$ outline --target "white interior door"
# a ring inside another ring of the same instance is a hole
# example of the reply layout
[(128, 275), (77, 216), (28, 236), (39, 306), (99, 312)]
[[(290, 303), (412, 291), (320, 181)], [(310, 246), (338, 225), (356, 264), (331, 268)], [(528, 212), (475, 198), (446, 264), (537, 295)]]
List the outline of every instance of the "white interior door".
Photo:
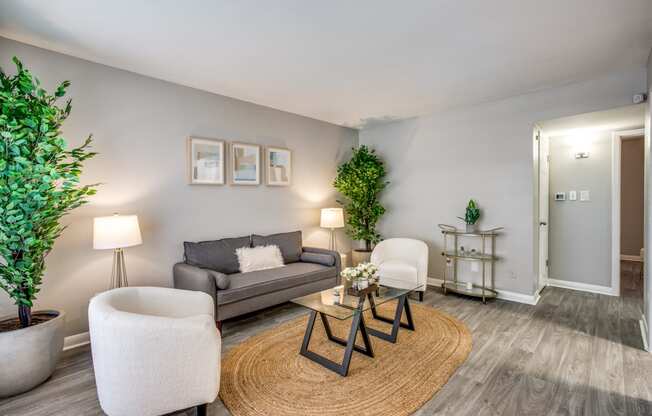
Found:
[(549, 274), (549, 237), (548, 235), (549, 225), (549, 138), (545, 135), (539, 133), (539, 222), (539, 274), (538, 289), (540, 290), (546, 286)]

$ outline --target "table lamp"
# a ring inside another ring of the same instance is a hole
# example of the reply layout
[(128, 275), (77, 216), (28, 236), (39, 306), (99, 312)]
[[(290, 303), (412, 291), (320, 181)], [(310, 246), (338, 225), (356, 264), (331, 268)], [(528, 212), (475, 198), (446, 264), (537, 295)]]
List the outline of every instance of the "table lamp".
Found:
[(103, 249), (113, 249), (113, 264), (110, 285), (110, 289), (121, 287), (128, 286), (128, 283), (123, 250), (125, 248), (142, 244), (142, 240), (137, 215), (115, 215), (94, 218), (93, 237), (93, 248), (98, 250)]
[(322, 208), (321, 211), (321, 217), (320, 226), (323, 228), (330, 228), (330, 236), (329, 249), (337, 252), (337, 247), (335, 233), (336, 228), (344, 228), (343, 208)]

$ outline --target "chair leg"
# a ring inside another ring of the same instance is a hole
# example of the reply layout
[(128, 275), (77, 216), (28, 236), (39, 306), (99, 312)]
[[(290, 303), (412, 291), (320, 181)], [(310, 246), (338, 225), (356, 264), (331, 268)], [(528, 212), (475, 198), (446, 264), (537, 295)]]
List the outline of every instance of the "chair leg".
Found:
[(199, 405), (195, 408), (197, 409), (196, 412), (197, 416), (207, 416), (207, 404), (201, 404), (203, 405)]
[(424, 298), (424, 295), (425, 291), (420, 291), (418, 292), (419, 294), (419, 302), (423, 302)]

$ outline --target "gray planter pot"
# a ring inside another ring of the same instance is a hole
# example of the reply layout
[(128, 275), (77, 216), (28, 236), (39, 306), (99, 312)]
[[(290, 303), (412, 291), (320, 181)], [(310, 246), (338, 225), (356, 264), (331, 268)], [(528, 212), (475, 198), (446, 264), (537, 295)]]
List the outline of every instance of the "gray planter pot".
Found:
[(476, 233), (477, 231), (477, 224), (466, 224), (466, 232), (469, 233)]
[[(28, 391), (47, 380), (53, 372), (63, 349), (65, 312), (47, 310), (34, 312), (52, 314), (57, 316), (46, 322), (25, 328), (7, 332), (0, 333), (0, 398), (8, 397)], [(5, 316), (0, 321), (10, 318)]]

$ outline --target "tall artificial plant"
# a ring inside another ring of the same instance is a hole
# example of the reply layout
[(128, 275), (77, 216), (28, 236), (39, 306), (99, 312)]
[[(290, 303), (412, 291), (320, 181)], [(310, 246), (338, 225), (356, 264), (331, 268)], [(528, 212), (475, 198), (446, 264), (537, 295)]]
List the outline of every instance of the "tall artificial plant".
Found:
[(95, 185), (80, 185), (79, 180), (83, 162), (96, 154), (88, 150), (91, 143), (90, 135), (80, 147), (69, 149), (61, 131), (62, 124), (71, 113), (71, 101), (67, 100), (63, 107), (56, 104), (65, 94), (70, 81), (61, 82), (52, 95), (42, 88), (39, 81), (14, 57), (17, 72), (12, 77), (0, 69), (0, 133), (3, 143), (0, 161), (0, 287), (17, 303), (21, 328), (31, 325), (32, 315), (31, 310), (40, 286), (45, 267), (45, 258), (52, 248), (55, 240), (65, 228), (59, 221), (65, 214), (86, 202), (86, 197), (95, 194)]
[(370, 251), (372, 245), (380, 241), (381, 237), (375, 228), (380, 217), (384, 214), (385, 210), (379, 200), (379, 195), (388, 183), (384, 180), (386, 173), (383, 161), (376, 155), (374, 150), (363, 145), (353, 150), (352, 158), (338, 168), (338, 173), (333, 185), (346, 200), (340, 202), (344, 207), (347, 217), (347, 232), (352, 239), (365, 241), (365, 251)]

